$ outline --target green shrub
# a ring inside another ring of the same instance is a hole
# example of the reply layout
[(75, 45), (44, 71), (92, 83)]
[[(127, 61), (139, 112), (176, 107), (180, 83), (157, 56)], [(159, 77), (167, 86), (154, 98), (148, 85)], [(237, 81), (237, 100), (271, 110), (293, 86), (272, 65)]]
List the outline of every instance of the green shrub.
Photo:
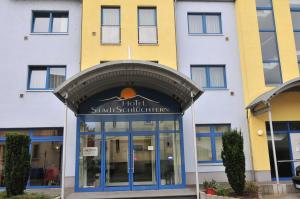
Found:
[(206, 189), (210, 188), (215, 189), (217, 189), (218, 185), (215, 180), (211, 180), (213, 181), (204, 181), (203, 184), (204, 188)]
[(29, 174), (30, 166), (30, 157), (29, 150), (30, 140), (29, 136), (15, 133), (11, 133), (6, 135), (5, 151), (5, 159), (4, 172), (5, 176), (4, 180), (6, 188), (6, 192), (7, 196), (19, 195), (23, 194), (26, 187), (27, 182)]
[(247, 196), (258, 197), (259, 187), (253, 182), (246, 182), (245, 189), (245, 194), (249, 195)]
[(243, 136), (242, 138), (241, 133), (236, 130), (231, 130), (233, 131), (225, 132), (222, 137), (223, 145), (222, 155), (223, 163), (225, 167), (225, 171), (227, 175), (228, 181), (230, 185), (236, 194), (242, 195), (244, 191), (245, 185), (245, 156), (243, 150)]
[(13, 196), (11, 197), (7, 197), (6, 193), (4, 192), (0, 192), (0, 199), (50, 199), (52, 198), (46, 195), (34, 193), (26, 193), (22, 195)]

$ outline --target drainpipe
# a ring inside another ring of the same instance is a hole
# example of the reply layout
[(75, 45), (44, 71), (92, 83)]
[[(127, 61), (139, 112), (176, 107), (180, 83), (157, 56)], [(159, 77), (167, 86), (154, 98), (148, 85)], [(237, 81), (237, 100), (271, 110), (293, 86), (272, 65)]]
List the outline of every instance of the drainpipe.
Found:
[(67, 131), (67, 114), (68, 110), (67, 103), (68, 94), (67, 94), (64, 105), (65, 105), (65, 115), (64, 126), (63, 143), (63, 155), (62, 159), (63, 157), (62, 164), (62, 176), (61, 180), (62, 178), (61, 195), (61, 199), (65, 199), (65, 175), (66, 159), (66, 147)]
[(271, 136), (272, 143), (273, 157), (275, 169), (276, 179), (277, 185), (279, 185), (279, 180), (278, 169), (277, 160), (276, 151), (274, 137), (274, 133), (272, 120), (271, 105), (272, 104), (268, 103), (268, 113), (269, 121)]
[(191, 96), (192, 102), (191, 106), (192, 116), (193, 134), (194, 146), (195, 151), (194, 155), (195, 165), (195, 179), (196, 191), (197, 199), (200, 199), (199, 194), (200, 193), (199, 186), (198, 169), (197, 152), (197, 148), (196, 135), (195, 118), (194, 103), (193, 96), (194, 96), (192, 92), (191, 91)]

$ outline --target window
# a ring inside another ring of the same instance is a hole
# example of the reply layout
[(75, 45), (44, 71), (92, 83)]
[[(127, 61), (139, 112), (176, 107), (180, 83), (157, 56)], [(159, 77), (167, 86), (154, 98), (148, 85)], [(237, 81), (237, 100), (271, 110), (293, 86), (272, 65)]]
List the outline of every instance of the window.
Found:
[(230, 125), (226, 124), (224, 125), (196, 125), (197, 147), (197, 155), (198, 161), (199, 163), (212, 162), (222, 162), (221, 154), (222, 148), (222, 134), (230, 129)]
[(157, 23), (156, 8), (138, 8), (138, 40), (139, 44), (156, 44), (158, 43), (157, 32)]
[(300, 60), (300, 1), (298, 0), (290, 0), (291, 13), (293, 26), (294, 35), (295, 41), (297, 58), (298, 62), (299, 72), (300, 70), (300, 64), (299, 66)]
[(192, 80), (194, 81), (203, 88), (225, 88), (227, 87), (226, 83), (226, 79), (225, 66), (211, 65), (213, 66), (191, 66), (191, 72)]
[(265, 84), (268, 85), (281, 84), (282, 82), (281, 69), (278, 49), (277, 46), (276, 28), (275, 27), (273, 9), (271, 0), (256, 0), (257, 12), (258, 21), (261, 47), (264, 70)]
[(65, 66), (29, 66), (28, 84), (27, 88), (29, 89), (27, 90), (52, 90), (59, 86), (59, 85), (65, 81), (66, 77), (66, 70)]
[(66, 11), (33, 11), (32, 28), (32, 33), (67, 33), (68, 31), (68, 21), (69, 13)]
[(116, 7), (102, 7), (101, 12), (102, 13), (101, 18), (101, 43), (104, 44), (119, 44), (120, 42), (120, 8)]
[(222, 32), (221, 18), (221, 14), (219, 13), (188, 13), (188, 28), (189, 34), (221, 34)]
[(0, 187), (4, 187), (4, 162), (5, 158), (4, 153), (5, 135), (11, 133), (19, 133), (29, 135), (31, 140), (30, 144), (31, 164), (30, 173), (27, 185), (30, 187), (35, 186), (47, 186), (56, 187), (60, 186), (61, 182), (61, 169), (63, 133), (63, 128), (45, 128), (41, 129), (0, 129)]

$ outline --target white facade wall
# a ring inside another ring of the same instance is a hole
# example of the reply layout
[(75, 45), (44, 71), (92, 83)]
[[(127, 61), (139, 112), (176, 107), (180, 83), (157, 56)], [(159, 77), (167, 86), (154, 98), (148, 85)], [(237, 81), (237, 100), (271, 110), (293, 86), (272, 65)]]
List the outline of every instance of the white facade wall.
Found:
[[(0, 22), (1, 26), (0, 37), (0, 65), (1, 69), (0, 78), (0, 128), (27, 128), (50, 127), (64, 127), (64, 106), (62, 102), (58, 100), (51, 91), (27, 91), (28, 71), (28, 65), (66, 65), (67, 79), (80, 71), (81, 12), (81, 2), (78, 0), (61, 0), (57, 1), (49, 0), (28, 0), (24, 1), (14, 0), (1, 0), (0, 9)], [(69, 29), (68, 34), (31, 34), (32, 10), (59, 11), (69, 11)], [(75, 176), (75, 161), (76, 119), (73, 113), (69, 112), (68, 129), (68, 137), (66, 176)], [(21, 93), (25, 96), (23, 98), (19, 97)]]
[[(241, 72), (239, 58), (238, 38), (236, 24), (234, 2), (189, 2), (178, 1), (176, 5), (176, 26), (177, 42), (178, 64), (179, 71), (190, 77), (191, 77), (191, 65), (225, 65), (227, 84), (227, 89), (207, 89), (201, 97), (195, 102), (195, 124), (231, 124), (231, 127), (239, 129), (243, 132), (246, 158), (246, 169), (251, 171), (250, 151), (248, 137), (248, 132), (245, 107), (243, 100), (243, 93)], [(207, 13), (221, 13), (223, 34), (219, 35), (194, 35), (192, 36), (188, 34), (188, 21), (187, 14), (190, 12)], [(187, 173), (191, 172), (195, 172), (193, 138), (192, 119), (191, 108), (185, 114), (183, 118), (184, 134), (185, 165)], [(208, 180), (215, 177), (216, 180), (225, 180), (224, 169), (222, 163), (213, 163), (208, 164), (198, 164), (198, 169), (201, 173), (199, 181)], [(210, 172), (217, 172), (219, 176), (215, 176)], [(189, 184), (189, 175), (187, 179)]]

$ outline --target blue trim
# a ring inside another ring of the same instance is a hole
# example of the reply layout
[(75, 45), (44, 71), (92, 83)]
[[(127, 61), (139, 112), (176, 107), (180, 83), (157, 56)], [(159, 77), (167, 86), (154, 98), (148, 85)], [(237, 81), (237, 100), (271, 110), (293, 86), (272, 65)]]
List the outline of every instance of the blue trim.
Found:
[[(50, 88), (50, 70), (53, 68), (61, 68), (65, 69), (65, 71), (64, 82), (66, 79), (66, 66), (60, 65), (46, 66), (42, 66), (38, 65), (38, 66), (33, 65), (29, 65), (28, 68), (28, 73), (27, 86), (27, 90), (53, 90), (56, 88)], [(31, 88), (30, 84), (31, 80), (32, 71), (35, 71), (38, 70), (46, 71), (46, 79), (45, 86), (40, 88)]]
[[(223, 34), (222, 21), (222, 14), (220, 13), (203, 13), (193, 12), (189, 12), (187, 13), (188, 27), (188, 34), (191, 35), (221, 35)], [(191, 15), (196, 15), (201, 16), (202, 24), (202, 32), (197, 32), (191, 33), (190, 30), (189, 16), (193, 16)], [(215, 33), (213, 33), (207, 32), (207, 22), (206, 17), (208, 16), (218, 16), (219, 18), (219, 27), (220, 31)]]
[[(77, 118), (76, 148), (75, 185), (75, 192), (85, 192), (108, 191), (135, 190), (172, 189), (179, 188), (183, 188), (186, 186), (186, 182), (184, 161), (184, 152), (182, 118), (182, 114), (168, 114), (164, 115), (150, 114), (145, 115), (86, 115), (79, 115)], [(106, 158), (105, 143), (106, 136), (128, 136), (128, 152), (129, 166), (130, 172), (128, 176), (128, 180), (129, 184), (125, 186), (118, 186), (114, 187), (110, 186), (106, 186), (105, 181), (105, 172), (101, 172), (100, 179), (100, 186), (93, 188), (79, 188), (79, 172), (80, 140), (80, 135), (97, 135), (101, 134), (101, 171), (105, 171), (106, 163), (105, 165)], [(134, 136), (143, 136), (146, 135), (150, 135), (155, 136), (156, 174), (156, 184), (147, 186), (142, 185), (133, 185), (133, 175), (132, 168), (134, 159), (133, 156), (133, 140)], [(160, 174), (160, 133), (180, 133), (180, 141), (181, 155), (182, 182), (181, 184), (171, 185), (161, 185)], [(105, 132), (104, 126), (104, 122), (113, 120), (116, 121), (129, 121), (129, 127), (128, 131), (124, 132)], [(147, 121), (147, 120), (156, 122), (156, 129), (152, 131), (132, 131), (132, 122), (135, 121)], [(101, 132), (80, 132), (80, 122), (101, 122)], [(179, 124), (179, 129), (169, 130), (163, 131), (159, 130), (159, 121), (167, 121), (170, 120), (177, 120)]]
[[(224, 65), (191, 65), (190, 67), (191, 79), (193, 79), (192, 67), (193, 68), (203, 68), (205, 69), (206, 81), (206, 86), (204, 86), (200, 85), (200, 82), (196, 82), (204, 89), (227, 89), (227, 85), (226, 70), (226, 66)], [(223, 81), (224, 79), (223, 85), (225, 86), (216, 87), (211, 85), (210, 74), (210, 69), (213, 68), (222, 68), (223, 70)]]
[[(53, 33), (68, 33), (69, 29), (69, 11), (54, 11), (36, 10), (32, 10), (31, 30), (31, 33), (48, 33), (52, 34)], [(53, 32), (53, 23), (54, 19), (53, 14), (63, 14), (67, 15), (67, 21), (68, 19), (67, 26), (67, 31), (65, 32)], [(35, 21), (36, 15), (41, 14), (43, 13), (44, 14), (49, 14), (49, 18), (48, 31), (46, 32), (39, 32), (35, 31)]]

